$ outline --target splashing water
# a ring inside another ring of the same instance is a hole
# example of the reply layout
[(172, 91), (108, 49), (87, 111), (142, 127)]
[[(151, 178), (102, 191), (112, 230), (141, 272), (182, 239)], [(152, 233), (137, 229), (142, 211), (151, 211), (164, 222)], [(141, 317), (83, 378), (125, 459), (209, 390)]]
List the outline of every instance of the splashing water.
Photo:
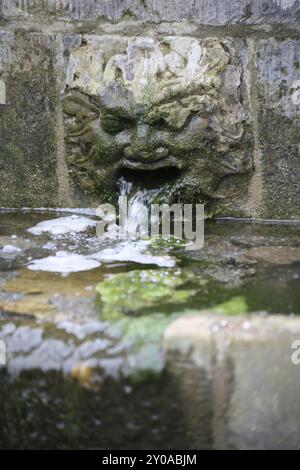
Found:
[(159, 256), (151, 254), (147, 250), (151, 244), (151, 240), (142, 239), (149, 236), (148, 213), (151, 204), (162, 189), (142, 190), (138, 189), (134, 192), (132, 183), (127, 181), (122, 178), (120, 181), (120, 198), (125, 198), (128, 205), (127, 217), (124, 225), (124, 229), (127, 234), (127, 240), (119, 242), (115, 247), (102, 250), (93, 257), (103, 262), (120, 261), (130, 261), (143, 264), (154, 264), (161, 267), (171, 267), (175, 266), (175, 259), (167, 255)]
[[(151, 250), (151, 242), (149, 238), (149, 212), (150, 206), (162, 189), (141, 190), (141, 189), (134, 190), (132, 183), (121, 179), (119, 183), (119, 190), (120, 198), (126, 198), (127, 214), (123, 228), (127, 234), (126, 240), (119, 238), (120, 226), (111, 223), (107, 232), (101, 237), (86, 238), (85, 231), (95, 228), (97, 221), (92, 219), (75, 215), (48, 220), (28, 229), (28, 232), (36, 236), (46, 233), (57, 243), (62, 240), (63, 255), (53, 242), (48, 242), (44, 247), (53, 251), (52, 255), (42, 259), (30, 260), (28, 268), (32, 270), (59, 272), (64, 274), (92, 269), (99, 267), (101, 263), (126, 262), (132, 262), (147, 265), (156, 265), (160, 267), (175, 267), (175, 259), (167, 255), (152, 255)], [(87, 254), (80, 253), (80, 244), (89, 244)], [(72, 247), (72, 243), (65, 243), (69, 240), (73, 242), (75, 237), (78, 243)]]
[(139, 238), (144, 238), (149, 236), (148, 213), (150, 206), (158, 195), (162, 190), (162, 188), (147, 190), (146, 189), (142, 190), (138, 188), (136, 191), (133, 191), (133, 184), (121, 178), (119, 183), (120, 187), (120, 198), (127, 198), (128, 208), (127, 219), (125, 225), (125, 229), (128, 233), (128, 237), (134, 239)]

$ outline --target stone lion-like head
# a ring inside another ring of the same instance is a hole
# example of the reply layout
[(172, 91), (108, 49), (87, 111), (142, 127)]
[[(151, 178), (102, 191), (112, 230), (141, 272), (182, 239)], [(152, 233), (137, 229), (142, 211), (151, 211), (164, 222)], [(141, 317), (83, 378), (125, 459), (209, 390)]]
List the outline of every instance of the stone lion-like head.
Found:
[(78, 184), (85, 193), (100, 202), (113, 190), (113, 182), (124, 173), (137, 181), (146, 179), (158, 186), (165, 178), (168, 182), (165, 198), (168, 202), (202, 202), (218, 196), (217, 189), (222, 179), (228, 175), (247, 172), (252, 169), (252, 139), (248, 127), (248, 117), (240, 98), (241, 72), (238, 65), (232, 63), (230, 44), (215, 38), (200, 40), (189, 37), (166, 37), (158, 39), (147, 37), (124, 38), (120, 37), (94, 37), (90, 36), (70, 54), (64, 102), (65, 123), (69, 165)]

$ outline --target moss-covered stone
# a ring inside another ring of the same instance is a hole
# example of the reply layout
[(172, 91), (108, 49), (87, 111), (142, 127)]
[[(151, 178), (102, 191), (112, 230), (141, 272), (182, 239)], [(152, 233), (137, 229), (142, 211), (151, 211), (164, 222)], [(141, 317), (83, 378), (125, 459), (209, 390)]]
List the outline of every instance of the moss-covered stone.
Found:
[(152, 379), (160, 377), (164, 370), (165, 366), (165, 360), (162, 348), (162, 341), (164, 332), (166, 328), (179, 314), (166, 315), (159, 313), (153, 313), (150, 315), (144, 315), (137, 318), (130, 319), (128, 318), (124, 319), (123, 328), (123, 341), (129, 345), (129, 353), (123, 369), (124, 376), (129, 377), (131, 381), (136, 382), (148, 379)]
[(1, 181), (0, 190), (0, 206), (29, 206), (33, 207), (50, 206), (57, 206), (59, 202), (58, 191), (58, 182), (56, 172), (56, 150), (57, 146), (56, 135), (57, 118), (56, 111), (57, 96), (56, 81), (56, 74), (54, 62), (55, 54), (55, 41), (53, 35), (20, 33), (13, 34), (3, 32), (0, 36), (1, 58), (0, 74), (2, 79), (6, 84), (6, 103), (0, 105), (0, 177)]
[(177, 305), (185, 302), (193, 295), (194, 291), (190, 289), (185, 290), (181, 288), (187, 280), (183, 274), (178, 270), (138, 270), (126, 273), (115, 274), (97, 285), (96, 290), (100, 297), (102, 304), (102, 317), (109, 320), (122, 317), (124, 315), (138, 315), (144, 312), (153, 310), (160, 311), (163, 305)]
[(212, 312), (217, 313), (229, 315), (241, 315), (246, 314), (249, 310), (247, 303), (245, 298), (241, 296), (236, 296), (238, 297), (234, 297), (228, 301), (225, 302), (217, 305), (212, 308)]
[[(247, 109), (246, 98), (241, 91), (241, 64), (230, 41), (220, 41), (217, 37), (199, 41), (195, 38), (167, 36), (159, 39), (148, 37), (104, 37), (86, 38), (82, 45), (71, 50), (66, 91), (66, 122), (68, 153), (73, 156), (72, 171), (82, 189), (90, 196), (97, 194), (101, 202), (105, 202), (102, 192), (106, 180), (114, 174), (118, 177), (123, 170), (136, 172), (147, 171), (158, 187), (165, 184), (161, 179), (160, 170), (174, 169), (177, 173), (161, 193), (159, 202), (207, 203), (217, 198), (217, 189), (224, 176), (249, 173), (252, 169), (252, 142)], [(117, 188), (112, 186), (109, 191), (113, 194)], [(80, 92), (82, 109), (78, 108)], [(150, 174), (156, 170), (155, 178)], [(96, 177), (100, 171), (101, 178)]]

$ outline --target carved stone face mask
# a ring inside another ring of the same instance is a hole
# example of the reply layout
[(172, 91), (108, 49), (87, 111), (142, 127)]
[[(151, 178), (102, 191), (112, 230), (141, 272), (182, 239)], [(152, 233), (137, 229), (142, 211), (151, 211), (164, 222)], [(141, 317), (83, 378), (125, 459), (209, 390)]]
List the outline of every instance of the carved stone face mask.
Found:
[(231, 64), (230, 45), (213, 38), (200, 41), (192, 38), (168, 37), (159, 40), (147, 37), (127, 39), (123, 38), (88, 38), (85, 43), (73, 50), (70, 57), (64, 105), (69, 164), (80, 187), (97, 201), (102, 202), (108, 192), (109, 183), (125, 171), (134, 175), (137, 181), (142, 173), (159, 186), (160, 176), (167, 172), (175, 177), (168, 187), (168, 201), (197, 202), (214, 198), (219, 184), (226, 175), (251, 171), (252, 165), (252, 139), (248, 129), (248, 118), (240, 100), (241, 71), (237, 65)]

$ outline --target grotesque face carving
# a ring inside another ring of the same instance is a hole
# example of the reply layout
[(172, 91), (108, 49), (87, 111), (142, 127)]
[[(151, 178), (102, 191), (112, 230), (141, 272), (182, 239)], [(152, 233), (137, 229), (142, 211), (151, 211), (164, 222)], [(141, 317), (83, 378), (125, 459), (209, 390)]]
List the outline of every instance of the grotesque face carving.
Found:
[(143, 173), (159, 184), (160, 175), (167, 172), (175, 177), (168, 187), (168, 200), (186, 202), (208, 200), (215, 197), (219, 183), (226, 175), (247, 172), (252, 168), (251, 150), (252, 140), (248, 130), (247, 115), (240, 101), (241, 72), (238, 65), (233, 64), (229, 44), (213, 38), (200, 41), (189, 37), (166, 37), (162, 39), (144, 38), (89, 37), (83, 44), (72, 52), (70, 56), (64, 106), (69, 163), (78, 183), (85, 192), (100, 200), (108, 183), (124, 171), (134, 174), (136, 179)]

